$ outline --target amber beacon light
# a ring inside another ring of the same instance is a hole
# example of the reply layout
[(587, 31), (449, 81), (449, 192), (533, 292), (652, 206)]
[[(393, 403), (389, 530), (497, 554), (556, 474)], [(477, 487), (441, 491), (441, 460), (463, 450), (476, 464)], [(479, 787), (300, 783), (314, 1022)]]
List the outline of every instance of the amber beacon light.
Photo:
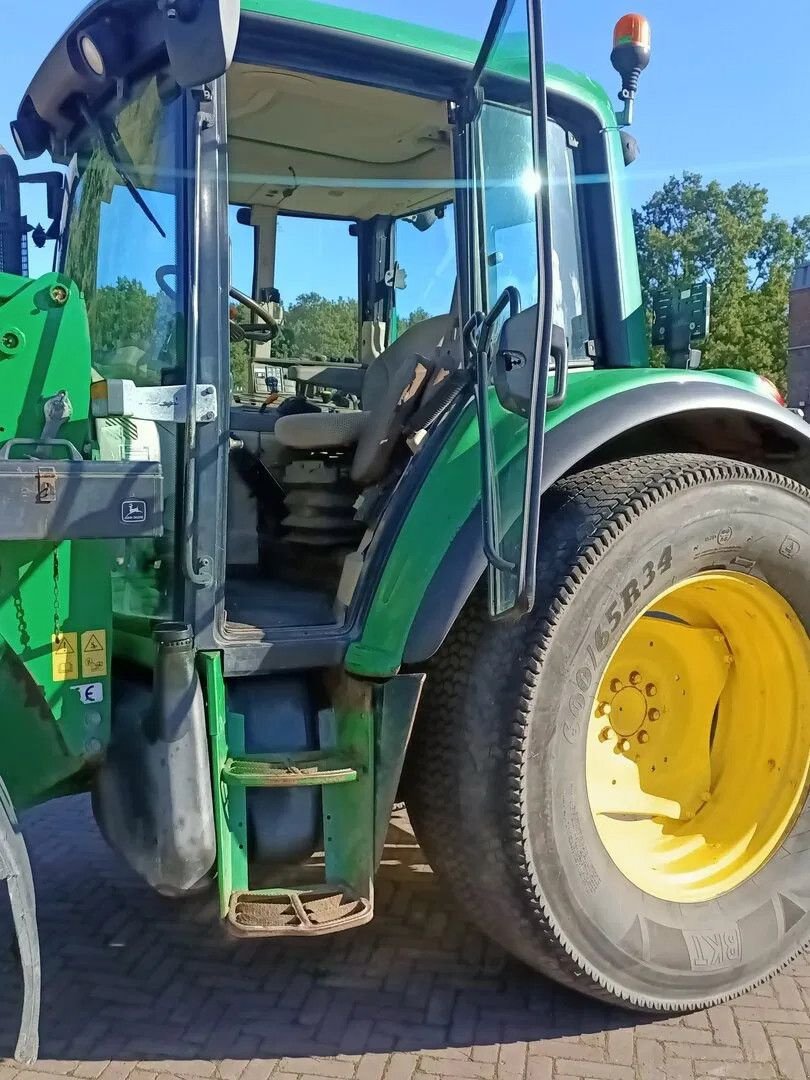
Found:
[(611, 62), (622, 78), (622, 86), (618, 97), (624, 104), (624, 110), (618, 117), (620, 125), (628, 125), (632, 122), (634, 102), (641, 74), (648, 66), (651, 56), (651, 29), (649, 21), (643, 16), (638, 14), (628, 14), (619, 19), (614, 30)]

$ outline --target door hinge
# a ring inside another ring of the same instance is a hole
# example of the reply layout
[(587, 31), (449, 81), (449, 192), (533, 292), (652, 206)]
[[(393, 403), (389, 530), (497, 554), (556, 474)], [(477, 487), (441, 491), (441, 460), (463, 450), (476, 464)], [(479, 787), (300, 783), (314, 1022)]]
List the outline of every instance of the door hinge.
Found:
[(463, 99), (457, 102), (451, 101), (448, 106), (448, 121), (451, 126), (464, 127), (474, 122), (480, 114), (484, 103), (484, 95), (482, 87), (477, 84), (467, 93)]

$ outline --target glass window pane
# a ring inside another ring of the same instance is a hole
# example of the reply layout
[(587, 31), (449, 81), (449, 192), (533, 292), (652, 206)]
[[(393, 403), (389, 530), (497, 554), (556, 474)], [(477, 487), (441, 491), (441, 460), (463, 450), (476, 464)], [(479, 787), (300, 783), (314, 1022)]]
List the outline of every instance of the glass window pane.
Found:
[[(483, 161), (482, 222), (485, 237), (483, 274), (487, 285), (487, 306), (492, 307), (505, 289), (511, 286), (517, 288), (523, 309), (537, 304), (538, 274), (534, 162), (531, 118), (529, 114), (506, 107), (485, 104), (480, 121), (481, 150)], [(488, 390), (490, 424), (493, 436), (490, 448), (493, 482), (492, 507), (495, 554), (516, 568), (512, 571), (496, 571), (490, 574), (492, 609), (499, 613), (512, 607), (516, 601), (518, 577), (517, 570), (521, 555), (524, 499), (528, 458), (528, 424), (526, 420), (503, 409), (491, 385)]]
[(450, 204), (440, 209), (441, 214), (427, 228), (419, 227), (426, 220), (424, 215), (418, 215), (418, 220), (411, 217), (398, 220), (395, 224), (395, 248), (397, 265), (405, 272), (405, 285), (395, 294), (397, 335), (415, 323), (434, 316), (446, 314), (451, 311), (457, 276), (457, 266), (454, 206)]
[(358, 240), (350, 235), (350, 223), (345, 220), (279, 215), (276, 245), (275, 286), (279, 291), (285, 308), (283, 329), (273, 343), (273, 354), (286, 357), (323, 358), (340, 360), (358, 357), (359, 340), (358, 273)]
[[(140, 97), (125, 107), (116, 121), (121, 145), (132, 164), (127, 170), (155, 220), (151, 221), (126, 188), (107, 150), (100, 142), (90, 147), (80, 162), (63, 262), (64, 272), (78, 283), (86, 301), (91, 340), (93, 378), (130, 379), (140, 387), (184, 382), (185, 354), (183, 324), (185, 277), (177, 222), (183, 220), (181, 203), (182, 169), (178, 155), (182, 146), (183, 106), (179, 96), (165, 100), (154, 79)], [(169, 618), (174, 616), (175, 491), (178, 430), (175, 425), (132, 419), (107, 418), (94, 422), (99, 456), (107, 460), (160, 460), (164, 479), (164, 536), (158, 540), (136, 539), (118, 542), (113, 570), (114, 611)]]
[(583, 251), (580, 233), (579, 212), (573, 147), (571, 137), (558, 124), (550, 123), (548, 129), (548, 144), (553, 260), (553, 321), (564, 328), (569, 351), (569, 360), (587, 358), (586, 343), (591, 336), (586, 301)]

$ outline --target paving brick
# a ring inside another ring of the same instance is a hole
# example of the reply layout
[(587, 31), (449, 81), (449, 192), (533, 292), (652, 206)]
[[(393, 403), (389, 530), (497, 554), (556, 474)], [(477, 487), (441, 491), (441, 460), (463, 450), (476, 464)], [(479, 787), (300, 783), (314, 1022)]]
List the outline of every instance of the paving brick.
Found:
[(772, 1052), (763, 1025), (757, 1021), (739, 1020), (738, 1025), (742, 1044), (746, 1058), (753, 1061), (767, 1062), (772, 1059)]
[(557, 1074), (586, 1078), (590, 1080), (634, 1080), (634, 1070), (629, 1067), (614, 1064), (591, 1062), (563, 1059), (558, 1059), (555, 1063)]
[(728, 1006), (724, 1005), (712, 1008), (707, 1013), (714, 1036), (715, 1042), (722, 1045), (739, 1046), (741, 1041), (735, 1020), (733, 1010)]
[(491, 1080), (495, 1075), (495, 1065), (489, 1063), (439, 1058), (421, 1055), (419, 1065), (419, 1071), (432, 1076), (465, 1078), (465, 1080)]
[(695, 1061), (694, 1068), (696, 1077), (703, 1078), (717, 1077), (730, 1078), (739, 1078), (739, 1080), (774, 1080), (777, 1074), (773, 1065), (759, 1062), (741, 1062)]
[(780, 1076), (788, 1080), (807, 1080), (807, 1074), (802, 1056), (799, 1051), (796, 1040), (783, 1036), (775, 1036), (770, 1039), (779, 1069)]

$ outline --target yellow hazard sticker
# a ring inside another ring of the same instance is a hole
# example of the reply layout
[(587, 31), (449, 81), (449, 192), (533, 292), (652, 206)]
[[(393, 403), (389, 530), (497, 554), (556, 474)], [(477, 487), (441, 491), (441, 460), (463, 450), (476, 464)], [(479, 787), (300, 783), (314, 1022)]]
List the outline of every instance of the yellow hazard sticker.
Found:
[(81, 635), (81, 655), (82, 677), (102, 677), (107, 675), (107, 639), (105, 630), (84, 631)]
[(77, 633), (61, 633), (52, 635), (52, 675), (54, 681), (64, 681), (79, 678), (79, 671)]

